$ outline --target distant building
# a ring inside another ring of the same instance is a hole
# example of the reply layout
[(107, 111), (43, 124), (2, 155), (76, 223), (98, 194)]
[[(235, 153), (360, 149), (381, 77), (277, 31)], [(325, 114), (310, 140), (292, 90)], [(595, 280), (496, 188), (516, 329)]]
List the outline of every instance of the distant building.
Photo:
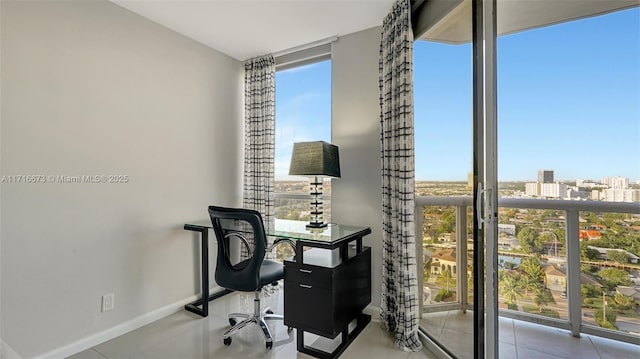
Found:
[(581, 190), (577, 190), (574, 188), (572, 189), (568, 189), (567, 192), (567, 196), (565, 197), (572, 199), (585, 199), (587, 198), (587, 194), (586, 192)]
[(534, 196), (536, 197), (540, 196), (540, 183), (526, 183), (525, 186), (525, 194), (528, 196)]
[(597, 230), (593, 230), (589, 229), (587, 230), (581, 230), (583, 229), (579, 230), (579, 241), (588, 240), (586, 241), (593, 240), (597, 240), (601, 239), (601, 232)]
[(606, 189), (600, 192), (600, 199), (605, 201), (616, 202), (640, 202), (640, 190), (636, 189), (617, 189), (609, 188), (611, 189)]
[[(552, 264), (544, 266), (545, 278), (545, 284), (548, 289), (555, 291), (566, 291), (566, 271), (563, 267), (558, 267)], [(580, 273), (580, 280), (581, 284), (589, 284), (594, 285), (598, 287), (603, 287), (597, 280), (590, 276), (584, 273)]]
[(515, 236), (516, 232), (516, 226), (513, 224), (498, 224), (498, 233), (505, 233), (509, 235)]
[(606, 188), (606, 185), (600, 184), (602, 183), (597, 183), (590, 180), (583, 180), (579, 179), (577, 180), (576, 181), (576, 186), (583, 188)]
[(616, 176), (614, 177), (603, 177), (600, 182), (608, 186), (609, 188), (614, 189), (628, 189), (629, 187), (629, 179), (625, 177)]
[(519, 249), (520, 247), (519, 241), (516, 237), (510, 236), (508, 237), (499, 237), (498, 240), (498, 246), (499, 250), (504, 250)]
[(568, 187), (566, 184), (558, 183), (540, 183), (540, 197), (555, 198), (567, 198), (567, 191)]
[(605, 225), (599, 224), (592, 224), (587, 227), (585, 227), (585, 229), (601, 231), (599, 232), (604, 232), (608, 229), (607, 228)]
[(554, 181), (554, 171), (550, 170), (539, 170), (538, 173), (538, 182), (541, 183), (553, 183)]
[(554, 265), (548, 265), (544, 268), (545, 276), (545, 283), (547, 288), (551, 290), (558, 291), (566, 291), (566, 271), (562, 270)]
[[(447, 270), (454, 276), (457, 274), (457, 263), (456, 258), (457, 256), (455, 247), (448, 249), (437, 249), (432, 253), (431, 258), (431, 268), (430, 272), (433, 274), (440, 274)], [(472, 256), (469, 254), (467, 254), (467, 261), (468, 265), (472, 265)]]
[(590, 246), (586, 246), (589, 248), (595, 250), (599, 252), (599, 258), (603, 260), (609, 260), (607, 256), (607, 252), (609, 251), (613, 251), (624, 252), (628, 256), (630, 264), (631, 263), (637, 264), (640, 260), (640, 257), (639, 257), (634, 254), (622, 249), (610, 248), (606, 248)]
[(616, 292), (633, 298), (635, 302), (640, 302), (640, 288), (636, 287), (621, 286), (617, 286), (616, 288)]

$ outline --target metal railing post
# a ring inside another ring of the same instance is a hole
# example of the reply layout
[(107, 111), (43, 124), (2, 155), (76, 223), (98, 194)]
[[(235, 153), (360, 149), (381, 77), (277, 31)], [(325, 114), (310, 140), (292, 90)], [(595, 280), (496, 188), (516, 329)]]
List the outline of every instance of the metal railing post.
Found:
[(415, 233), (416, 256), (419, 259), (415, 262), (418, 264), (417, 272), (418, 282), (419, 283), (418, 288), (419, 312), (419, 316), (422, 317), (424, 302), (424, 264), (423, 241), (423, 235), (424, 217), (423, 212), (424, 206), (420, 205), (416, 203), (414, 215), (416, 228)]
[(461, 206), (456, 206), (456, 236), (457, 258), (457, 285), (458, 301), (461, 305), (462, 312), (466, 313), (468, 302), (468, 276), (467, 272), (468, 264), (467, 255), (468, 251), (467, 232), (467, 207), (463, 205)]
[(570, 324), (572, 337), (580, 337), (582, 308), (581, 303), (581, 281), (580, 258), (579, 227), (579, 211), (575, 210), (566, 210), (566, 233), (567, 273), (567, 293), (568, 317)]

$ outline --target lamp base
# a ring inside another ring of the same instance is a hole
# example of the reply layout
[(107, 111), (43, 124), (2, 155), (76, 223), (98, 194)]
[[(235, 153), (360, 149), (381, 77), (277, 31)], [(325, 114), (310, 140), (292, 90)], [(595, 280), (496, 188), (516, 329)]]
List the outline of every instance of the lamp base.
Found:
[(324, 223), (312, 222), (310, 224), (309, 222), (306, 226), (307, 229), (311, 229), (326, 228), (328, 225), (328, 223)]

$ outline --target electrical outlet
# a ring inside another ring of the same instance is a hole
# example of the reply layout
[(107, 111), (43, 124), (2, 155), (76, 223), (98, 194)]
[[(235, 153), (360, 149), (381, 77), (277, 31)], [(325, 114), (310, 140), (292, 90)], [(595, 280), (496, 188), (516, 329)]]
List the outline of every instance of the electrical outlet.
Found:
[(102, 312), (104, 312), (112, 310), (115, 308), (115, 295), (114, 293), (110, 293), (103, 296), (102, 297)]

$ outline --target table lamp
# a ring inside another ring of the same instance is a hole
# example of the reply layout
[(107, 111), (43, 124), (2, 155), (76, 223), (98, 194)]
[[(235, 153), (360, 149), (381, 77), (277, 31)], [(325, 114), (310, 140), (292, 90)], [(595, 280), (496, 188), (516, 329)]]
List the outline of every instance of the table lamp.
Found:
[(311, 197), (310, 208), (311, 219), (309, 224), (305, 226), (310, 229), (319, 228), (323, 228), (328, 225), (323, 220), (323, 207), (322, 203), (323, 187), (323, 177), (341, 177), (340, 170), (338, 147), (329, 143), (322, 141), (315, 141), (313, 142), (302, 142), (294, 143), (289, 172), (289, 175), (297, 175), (310, 177), (310, 193)]

